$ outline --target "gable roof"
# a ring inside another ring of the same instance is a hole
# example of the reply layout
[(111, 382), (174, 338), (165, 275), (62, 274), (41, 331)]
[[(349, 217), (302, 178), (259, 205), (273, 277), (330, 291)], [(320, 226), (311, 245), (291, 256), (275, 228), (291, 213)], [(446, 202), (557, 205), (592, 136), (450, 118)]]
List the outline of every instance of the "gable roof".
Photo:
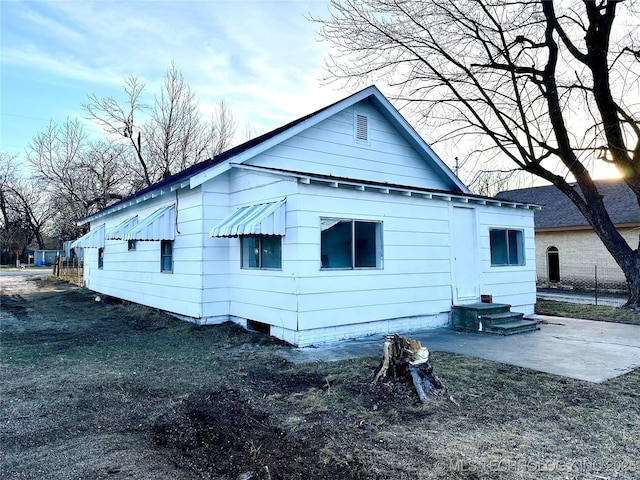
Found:
[[(587, 221), (574, 204), (562, 192), (552, 185), (512, 190), (499, 193), (496, 198), (540, 205), (542, 209), (536, 212), (534, 219), (535, 229), (560, 229), (566, 227), (590, 227)], [(605, 206), (615, 224), (619, 225), (640, 223), (640, 208), (634, 194), (621, 179), (610, 179), (608, 180), (596, 180), (595, 183), (604, 200)], [(573, 188), (579, 191), (578, 185), (574, 183)]]
[(452, 187), (451, 191), (457, 193), (471, 193), (468, 189), (411, 126), (375, 86), (370, 86), (334, 103), (230, 149), (210, 159), (203, 161), (139, 191), (122, 200), (80, 220), (78, 224), (83, 224), (145, 200), (189, 186), (193, 188), (219, 175), (232, 168), (232, 164), (240, 164), (249, 159), (352, 105), (367, 99), (371, 100), (384, 116), (400, 133), (407, 142), (414, 147), (424, 160), (432, 164), (434, 168)]

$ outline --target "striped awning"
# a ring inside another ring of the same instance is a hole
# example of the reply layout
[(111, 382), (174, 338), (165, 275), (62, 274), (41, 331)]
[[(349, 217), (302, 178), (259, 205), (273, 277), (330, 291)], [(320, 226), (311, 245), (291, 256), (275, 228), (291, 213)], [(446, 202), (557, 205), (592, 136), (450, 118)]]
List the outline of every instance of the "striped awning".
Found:
[(148, 241), (171, 240), (175, 240), (176, 222), (176, 218), (175, 204), (162, 207), (130, 229), (122, 234), (122, 240), (135, 240)]
[(70, 244), (70, 248), (103, 248), (105, 244), (105, 224), (101, 224), (93, 229), (85, 235), (74, 241)]
[(245, 235), (285, 235), (285, 208), (286, 198), (279, 201), (253, 205), (240, 208), (213, 227), (210, 234), (213, 237), (235, 237)]
[(107, 232), (106, 237), (107, 240), (123, 240), (123, 234), (137, 225), (138, 219), (137, 214), (136, 216), (129, 218), (125, 220), (119, 224), (114, 228)]

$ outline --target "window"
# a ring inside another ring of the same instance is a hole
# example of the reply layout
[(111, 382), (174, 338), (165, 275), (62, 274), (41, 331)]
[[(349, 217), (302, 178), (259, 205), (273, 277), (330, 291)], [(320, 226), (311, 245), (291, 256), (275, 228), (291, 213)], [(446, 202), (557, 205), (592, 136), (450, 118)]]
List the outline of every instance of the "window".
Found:
[(99, 269), (103, 269), (104, 261), (104, 248), (98, 248), (98, 267)]
[(128, 251), (135, 251), (136, 249), (136, 241), (134, 240), (128, 240)]
[(251, 235), (251, 236), (241, 236), (241, 267), (253, 269), (281, 269), (281, 236), (273, 235)]
[(523, 231), (519, 230), (499, 229), (490, 229), (490, 236), (491, 265), (495, 266), (514, 265), (524, 265), (524, 248)]
[(170, 273), (174, 270), (172, 269), (173, 263), (173, 241), (162, 240), (161, 243), (161, 272), (168, 272)]
[(321, 219), (321, 268), (326, 269), (382, 268), (382, 222), (329, 219)]

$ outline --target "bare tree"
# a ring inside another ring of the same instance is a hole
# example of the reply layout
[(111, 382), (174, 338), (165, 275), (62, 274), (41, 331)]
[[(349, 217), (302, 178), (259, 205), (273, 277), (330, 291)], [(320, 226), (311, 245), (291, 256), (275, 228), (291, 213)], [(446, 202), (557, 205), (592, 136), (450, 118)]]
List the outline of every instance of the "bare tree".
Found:
[(237, 130), (237, 126), (232, 113), (229, 109), (226, 102), (223, 97), (216, 107), (215, 112), (211, 120), (211, 125), (210, 138), (212, 154), (217, 155), (223, 152), (231, 147)]
[[(631, 292), (626, 307), (640, 309), (640, 248), (628, 245), (614, 225), (587, 167), (590, 162), (605, 161), (614, 164), (640, 204), (640, 118), (638, 106), (640, 71), (640, 54), (635, 4), (611, 0), (577, 0), (563, 3), (539, 0), (492, 2), (485, 0), (331, 0), (331, 15), (319, 20), (321, 37), (334, 45), (335, 49), (328, 66), (333, 77), (352, 82), (369, 81), (374, 78), (387, 79), (401, 101), (419, 115), (423, 122), (435, 128), (448, 124), (444, 139), (480, 135), (517, 168), (551, 182), (572, 201), (587, 220), (625, 274)], [(575, 179), (579, 189), (572, 188), (571, 179)]]
[(122, 139), (133, 148), (138, 163), (141, 169), (143, 180), (146, 187), (153, 183), (143, 151), (142, 134), (142, 128), (137, 122), (137, 115), (149, 108), (141, 101), (140, 97), (146, 85), (140, 82), (137, 77), (132, 75), (127, 78), (124, 87), (126, 98), (126, 105), (121, 105), (114, 97), (98, 98), (95, 94), (89, 95), (89, 102), (81, 105), (92, 120), (96, 121), (103, 129), (107, 135)]
[(258, 136), (257, 133), (256, 129), (250, 121), (245, 122), (244, 131), (244, 137), (243, 141), (248, 141)]
[(15, 208), (15, 204), (12, 189), (17, 177), (16, 156), (0, 150), (0, 255), (2, 263), (14, 263), (26, 245), (31, 242), (32, 236), (21, 220), (19, 212)]
[(173, 63), (166, 73), (160, 94), (156, 97), (150, 121), (145, 128), (146, 135), (148, 139), (150, 152), (150, 160), (155, 178), (165, 178), (196, 163), (205, 159), (208, 152), (207, 128), (202, 120), (198, 102), (194, 93), (186, 82), (177, 67)]
[(46, 248), (44, 237), (50, 221), (54, 214), (46, 192), (35, 178), (26, 178), (18, 174), (15, 162), (16, 158), (2, 152), (0, 156), (0, 211), (2, 212), (3, 250), (17, 255), (33, 240), (37, 241), (38, 248), (42, 249)]
[(13, 198), (14, 209), (18, 214), (24, 228), (31, 232), (34, 240), (36, 241), (39, 249), (46, 249), (45, 235), (50, 224), (50, 220), (54, 217), (55, 211), (52, 207), (48, 194), (39, 182), (33, 178), (21, 178), (11, 186), (11, 191)]
[(37, 182), (43, 195), (48, 194), (55, 213), (56, 220), (51, 227), (53, 233), (62, 238), (75, 238), (78, 233), (77, 220), (97, 211), (122, 198), (131, 191), (126, 182), (129, 171), (127, 167), (125, 147), (107, 142), (88, 142), (80, 121), (67, 120), (64, 124), (59, 125), (51, 122), (46, 130), (37, 134), (27, 148), (27, 159), (35, 171), (32, 181)]

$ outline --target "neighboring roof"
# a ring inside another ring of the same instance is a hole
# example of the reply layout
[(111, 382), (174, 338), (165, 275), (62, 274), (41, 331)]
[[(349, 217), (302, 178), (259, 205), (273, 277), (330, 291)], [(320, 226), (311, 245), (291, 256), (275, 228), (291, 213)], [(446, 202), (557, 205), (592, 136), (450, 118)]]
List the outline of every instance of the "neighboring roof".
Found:
[(437, 167), (438, 171), (453, 185), (452, 192), (459, 193), (469, 193), (468, 189), (401, 115), (375, 86), (370, 86), (341, 100), (235, 147), (209, 159), (192, 166), (155, 184), (145, 188), (122, 200), (96, 213), (81, 219), (78, 223), (83, 224), (150, 198), (188, 186), (192, 188), (227, 170), (231, 161), (241, 163), (340, 111), (365, 99), (371, 100), (414, 148)]
[[(569, 198), (553, 185), (512, 190), (499, 193), (496, 198), (541, 205), (542, 209), (534, 215), (535, 229), (558, 229), (564, 227), (589, 227), (588, 222)], [(640, 223), (640, 208), (634, 194), (622, 180), (616, 179), (596, 180), (595, 183), (604, 200), (605, 206), (613, 221), (617, 225)], [(579, 190), (578, 184), (573, 184), (574, 189)]]

